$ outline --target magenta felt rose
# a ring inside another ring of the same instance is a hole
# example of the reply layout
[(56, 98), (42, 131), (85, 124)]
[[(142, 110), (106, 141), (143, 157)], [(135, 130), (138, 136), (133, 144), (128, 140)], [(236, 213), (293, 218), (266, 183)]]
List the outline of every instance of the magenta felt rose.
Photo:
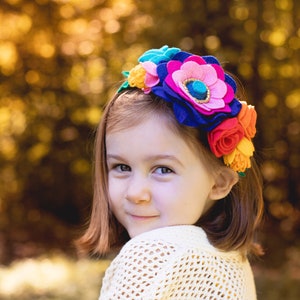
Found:
[(237, 118), (231, 118), (224, 121), (214, 129), (208, 133), (208, 141), (212, 152), (218, 157), (229, 154), (234, 151), (239, 142), (241, 141), (244, 136), (244, 130), (240, 123), (239, 123)]

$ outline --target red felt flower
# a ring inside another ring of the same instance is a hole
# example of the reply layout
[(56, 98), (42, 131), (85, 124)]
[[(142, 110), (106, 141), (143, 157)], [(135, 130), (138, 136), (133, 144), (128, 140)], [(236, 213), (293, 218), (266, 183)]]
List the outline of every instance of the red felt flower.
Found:
[(224, 121), (214, 129), (208, 133), (208, 141), (212, 152), (218, 157), (231, 153), (242, 139), (244, 136), (244, 130), (242, 126), (239, 122), (237, 118), (231, 118)]

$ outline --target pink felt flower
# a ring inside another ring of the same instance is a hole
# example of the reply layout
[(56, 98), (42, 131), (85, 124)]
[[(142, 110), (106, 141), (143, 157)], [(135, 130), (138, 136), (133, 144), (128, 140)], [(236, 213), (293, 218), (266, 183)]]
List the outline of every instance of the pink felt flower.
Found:
[(167, 65), (168, 74), (165, 79), (166, 84), (176, 93), (189, 102), (196, 110), (205, 115), (210, 115), (219, 112), (230, 112), (231, 110), (228, 104), (234, 99), (234, 90), (225, 80), (225, 75), (223, 70), (218, 64), (207, 64), (201, 57), (193, 55), (187, 58), (184, 62), (178, 61), (170, 61)]
[(156, 71), (157, 65), (154, 63), (150, 61), (148, 61), (140, 63), (146, 72), (144, 81), (145, 87), (143, 90), (146, 94), (150, 93), (152, 87), (157, 85), (159, 82), (159, 78)]

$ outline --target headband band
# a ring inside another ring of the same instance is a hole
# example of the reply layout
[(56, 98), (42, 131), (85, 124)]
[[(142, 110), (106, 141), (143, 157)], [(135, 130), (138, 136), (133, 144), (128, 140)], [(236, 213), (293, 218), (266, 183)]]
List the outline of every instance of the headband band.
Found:
[(178, 48), (172, 48), (164, 46), (159, 49), (151, 49), (145, 52), (138, 60), (139, 64), (129, 71), (123, 73), (127, 79), (121, 86), (117, 92), (130, 88), (142, 89), (145, 94), (152, 93), (157, 96), (172, 104), (175, 116), (178, 122), (188, 126), (200, 128), (207, 132), (208, 143), (213, 154), (217, 157), (222, 157), (225, 164), (241, 175), (251, 166), (250, 157), (253, 156), (254, 148), (252, 140), (256, 132), (255, 124), (257, 116), (254, 107), (243, 101), (239, 101), (235, 96), (236, 90), (236, 82), (229, 74), (225, 73), (218, 60), (212, 56), (200, 56), (182, 51)]

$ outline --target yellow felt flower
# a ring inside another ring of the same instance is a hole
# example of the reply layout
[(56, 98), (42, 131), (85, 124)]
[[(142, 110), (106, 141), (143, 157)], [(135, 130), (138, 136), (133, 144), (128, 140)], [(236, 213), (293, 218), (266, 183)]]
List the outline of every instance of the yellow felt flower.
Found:
[(145, 81), (146, 71), (142, 66), (140, 63), (139, 65), (135, 66), (129, 73), (128, 79), (127, 79), (130, 86), (132, 87), (136, 87), (141, 89), (145, 88)]
[(224, 163), (235, 171), (240, 172), (245, 172), (245, 170), (251, 167), (251, 163), (250, 158), (253, 154), (254, 150), (254, 146), (252, 142), (246, 138), (243, 138), (239, 143), (236, 148), (232, 153), (223, 156)]

